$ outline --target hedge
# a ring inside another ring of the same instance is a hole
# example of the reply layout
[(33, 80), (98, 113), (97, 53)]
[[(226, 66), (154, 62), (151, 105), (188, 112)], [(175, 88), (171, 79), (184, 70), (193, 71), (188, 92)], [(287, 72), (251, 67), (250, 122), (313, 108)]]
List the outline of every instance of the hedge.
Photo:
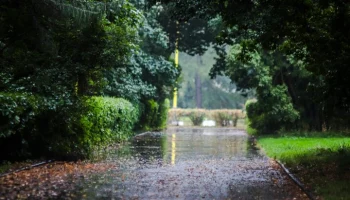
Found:
[(139, 129), (144, 130), (161, 130), (166, 128), (168, 112), (170, 107), (170, 101), (167, 99), (163, 100), (160, 104), (155, 101), (156, 100), (151, 99), (142, 104), (143, 110), (142, 108), (142, 113), (139, 126)]
[(121, 141), (127, 139), (132, 133), (133, 128), (139, 117), (139, 111), (129, 102), (123, 99), (104, 97), (85, 97), (77, 99), (74, 103), (62, 103), (55, 105), (50, 101), (42, 98), (24, 94), (14, 94), (0, 93), (0, 160), (10, 160), (44, 156), (66, 159), (71, 159), (86, 158), (92, 155), (93, 151), (97, 148), (108, 144), (115, 141)]
[(43, 109), (42, 109), (44, 102), (39, 98), (28, 94), (8, 93), (0, 93), (0, 153), (0, 160), (7, 159), (12, 159), (20, 156), (25, 157), (31, 154), (28, 150), (30, 144), (28, 141), (36, 130), (35, 125), (36, 118), (42, 113)]
[(139, 115), (138, 109), (134, 107), (131, 103), (126, 100), (120, 98), (104, 97), (93, 97), (86, 100), (87, 112), (85, 115), (83, 115), (80, 121), (85, 132), (92, 137), (95, 137), (95, 143), (108, 143), (114, 141), (121, 141), (126, 139), (130, 137), (133, 132), (134, 124), (138, 121)]
[(205, 119), (211, 119), (215, 121), (217, 127), (218, 126), (230, 126), (230, 121), (232, 121), (234, 127), (236, 127), (239, 118), (240, 119), (245, 118), (245, 114), (242, 110), (234, 109), (218, 109), (214, 110), (198, 109), (183, 109), (178, 108), (174, 109), (170, 109), (168, 113), (168, 119), (171, 120), (177, 120), (181, 117), (187, 117), (191, 120), (192, 124), (196, 126), (200, 126)]
[[(81, 105), (75, 105), (73, 110), (62, 109), (60, 113), (54, 117), (50, 125), (50, 131), (55, 137), (50, 138), (49, 146), (50, 156), (58, 157), (66, 159), (69, 158), (85, 158), (90, 157), (97, 148), (105, 146), (113, 142), (119, 142), (128, 138), (132, 133), (134, 125), (138, 120), (139, 114), (138, 110), (128, 101), (120, 98), (104, 97), (85, 97), (80, 101)], [(58, 134), (56, 130), (61, 130)]]

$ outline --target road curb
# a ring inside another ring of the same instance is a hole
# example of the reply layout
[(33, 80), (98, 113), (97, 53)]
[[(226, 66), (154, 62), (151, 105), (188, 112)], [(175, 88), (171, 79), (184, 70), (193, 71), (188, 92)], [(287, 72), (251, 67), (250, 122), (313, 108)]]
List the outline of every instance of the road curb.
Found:
[(30, 169), (41, 166), (47, 164), (54, 162), (56, 160), (49, 160), (45, 161), (33, 164), (29, 166), (25, 167), (12, 171), (1, 174), (0, 173), (0, 178), (11, 174), (19, 172)]
[(277, 160), (275, 160), (284, 171), (296, 185), (298, 185), (299, 188), (307, 195), (309, 199), (313, 200), (317, 200), (316, 199), (312, 193), (305, 188), (304, 184), (301, 183), (297, 177), (296, 177), (291, 173), (290, 172), (282, 163)]

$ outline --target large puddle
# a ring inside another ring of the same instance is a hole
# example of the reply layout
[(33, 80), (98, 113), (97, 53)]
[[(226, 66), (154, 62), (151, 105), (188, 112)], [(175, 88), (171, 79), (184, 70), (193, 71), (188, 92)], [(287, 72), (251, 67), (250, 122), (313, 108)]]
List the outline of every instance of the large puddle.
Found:
[(113, 163), (118, 167), (102, 174), (96, 174), (88, 179), (78, 181), (75, 190), (62, 194), (61, 198), (88, 199), (288, 199), (288, 195), (284, 186), (284, 180), (279, 171), (272, 168), (268, 159), (258, 154), (249, 143), (248, 137), (244, 131), (231, 129), (216, 129), (212, 128), (202, 129), (171, 128), (161, 135), (156, 133), (137, 136), (133, 141), (118, 148), (110, 150), (104, 162)]

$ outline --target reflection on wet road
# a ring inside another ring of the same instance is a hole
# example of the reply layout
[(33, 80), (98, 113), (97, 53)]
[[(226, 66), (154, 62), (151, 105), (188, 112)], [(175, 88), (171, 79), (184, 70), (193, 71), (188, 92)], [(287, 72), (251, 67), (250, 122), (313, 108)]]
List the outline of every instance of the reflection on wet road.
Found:
[(96, 175), (86, 181), (81, 180), (74, 193), (75, 198), (94, 199), (293, 199), (293, 194), (290, 193), (290, 185), (278, 169), (272, 167), (270, 161), (265, 157), (258, 154), (249, 144), (248, 137), (244, 131), (229, 129), (200, 129), (170, 128), (162, 135), (153, 133), (140, 135), (135, 138), (131, 143), (110, 152), (105, 162), (112, 162), (117, 164), (118, 168), (103, 174)]

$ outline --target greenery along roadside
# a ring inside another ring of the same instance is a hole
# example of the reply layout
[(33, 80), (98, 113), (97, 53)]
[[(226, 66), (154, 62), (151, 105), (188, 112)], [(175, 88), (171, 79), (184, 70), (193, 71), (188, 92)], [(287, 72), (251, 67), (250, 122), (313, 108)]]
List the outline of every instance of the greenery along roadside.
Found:
[[(11, 95), (14, 97), (22, 99), (23, 105), (9, 108), (12, 102), (8, 103), (2, 101), (1, 110), (4, 111), (6, 107), (8, 111), (0, 113), (1, 122), (0, 129), (2, 133), (9, 133), (1, 136), (0, 147), (2, 154), (2, 159), (9, 160), (19, 158), (44, 156), (74, 159), (88, 157), (92, 155), (92, 151), (101, 146), (106, 145), (114, 141), (121, 141), (126, 139), (131, 134), (135, 124), (139, 118), (139, 110), (126, 100), (108, 97), (85, 97), (80, 100), (75, 102), (74, 106), (63, 105), (55, 109), (50, 108), (49, 104), (37, 103), (33, 103), (33, 97), (29, 98), (22, 95)], [(8, 96), (2, 95), (0, 100)], [(16, 101), (17, 105), (21, 101)], [(37, 111), (39, 106), (41, 111)], [(12, 123), (12, 127), (7, 125)]]
[[(168, 11), (173, 18), (185, 24), (191, 20), (198, 18), (210, 20), (216, 18), (216, 27), (220, 30), (217, 39), (219, 44), (230, 44), (230, 52), (226, 53), (222, 48), (218, 48), (219, 59), (210, 72), (210, 76), (227, 75), (237, 85), (237, 89), (244, 92), (251, 90), (256, 90), (257, 102), (252, 103), (247, 107), (247, 111), (251, 126), (261, 133), (265, 134), (276, 133), (280, 130), (295, 131), (293, 130), (319, 131), (323, 130), (342, 131), (349, 129), (350, 111), (350, 79), (346, 76), (350, 71), (348, 64), (350, 60), (350, 3), (345, 0), (324, 0), (320, 1), (300, 0), (296, 1), (274, 0), (256, 0), (252, 1), (232, 0), (199, 0), (195, 1), (185, 0), (162, 0), (161, 3), (169, 6)], [(150, 0), (155, 4), (159, 4), (159, 0)]]
[[(157, 117), (152, 124), (146, 124), (149, 129), (164, 127), (163, 111), (167, 109), (163, 104), (175, 85), (180, 72), (164, 53), (168, 43), (166, 35), (156, 19), (159, 6), (147, 6), (145, 1), (120, 1), (108, 0), (102, 2), (98, 0), (84, 1), (75, 0), (71, 1), (56, 0), (19, 1), (5, 0), (0, 3), (0, 88), (1, 92), (0, 99), (0, 160), (13, 160), (44, 156), (53, 156), (63, 158), (87, 158), (95, 148), (113, 141), (119, 141), (130, 136), (135, 123), (149, 112), (147, 104), (152, 99), (159, 107)], [(106, 97), (121, 97), (127, 100)]]
[(269, 157), (277, 159), (283, 162), (306, 186), (325, 199), (347, 199), (350, 195), (350, 186), (349, 182), (350, 178), (350, 137), (332, 133), (316, 133), (314, 134), (307, 134), (303, 136), (299, 134), (290, 134), (286, 136), (278, 138), (274, 137), (262, 137), (258, 140), (259, 144)]
[(177, 121), (182, 119), (187, 118), (192, 122), (192, 125), (197, 126), (201, 126), (203, 122), (205, 119), (210, 120), (214, 120), (216, 126), (230, 126), (231, 121), (234, 127), (236, 127), (239, 119), (242, 119), (246, 117), (244, 112), (242, 111), (244, 110), (234, 109), (219, 109), (215, 110), (197, 109), (182, 109), (177, 108), (175, 109), (170, 109), (168, 113), (168, 119), (171, 121)]

